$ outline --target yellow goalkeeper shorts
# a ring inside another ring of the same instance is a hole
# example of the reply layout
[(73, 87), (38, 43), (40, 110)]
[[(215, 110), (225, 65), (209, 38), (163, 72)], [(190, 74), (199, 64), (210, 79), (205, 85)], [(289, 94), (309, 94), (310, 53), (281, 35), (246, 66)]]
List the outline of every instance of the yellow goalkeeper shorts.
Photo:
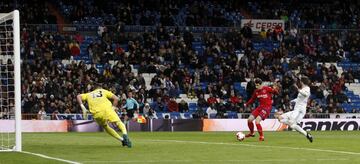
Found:
[(93, 114), (93, 117), (96, 122), (100, 125), (106, 125), (108, 121), (109, 122), (115, 122), (120, 121), (120, 119), (116, 112), (110, 107), (111, 108), (106, 108), (106, 109), (99, 112)]

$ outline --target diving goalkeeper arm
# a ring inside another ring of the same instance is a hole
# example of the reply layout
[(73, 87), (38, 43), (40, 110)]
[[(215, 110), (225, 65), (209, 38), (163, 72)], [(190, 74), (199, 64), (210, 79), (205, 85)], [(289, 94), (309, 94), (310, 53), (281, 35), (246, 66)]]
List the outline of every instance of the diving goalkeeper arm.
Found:
[(77, 95), (77, 100), (82, 110), (83, 116), (84, 121), (86, 118), (87, 120), (87, 110), (82, 101), (81, 95)]
[(112, 97), (113, 101), (112, 106), (113, 104), (113, 108), (116, 112), (118, 110), (118, 106), (117, 108), (119, 99), (117, 96), (113, 95)]

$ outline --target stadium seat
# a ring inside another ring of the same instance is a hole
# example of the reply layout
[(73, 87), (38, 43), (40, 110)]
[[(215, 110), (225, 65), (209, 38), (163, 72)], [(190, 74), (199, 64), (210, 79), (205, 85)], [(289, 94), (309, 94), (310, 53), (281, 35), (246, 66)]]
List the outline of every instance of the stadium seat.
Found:
[(189, 106), (189, 110), (191, 111), (195, 111), (197, 108), (197, 103), (190, 103), (188, 104)]
[(212, 113), (207, 117), (212, 118), (216, 118), (216, 116), (217, 114)]
[(190, 112), (185, 112), (184, 114), (183, 112), (183, 117), (184, 119), (188, 119), (192, 118), (192, 113)]
[(178, 112), (171, 112), (170, 114), (170, 118), (173, 119), (180, 119), (181, 117), (180, 118), (180, 113)]
[(158, 119), (163, 119), (164, 118), (163, 113), (159, 112), (157, 112), (156, 115)]
[(227, 117), (230, 118), (238, 118), (237, 112), (234, 112), (230, 111), (232, 112), (227, 112)]

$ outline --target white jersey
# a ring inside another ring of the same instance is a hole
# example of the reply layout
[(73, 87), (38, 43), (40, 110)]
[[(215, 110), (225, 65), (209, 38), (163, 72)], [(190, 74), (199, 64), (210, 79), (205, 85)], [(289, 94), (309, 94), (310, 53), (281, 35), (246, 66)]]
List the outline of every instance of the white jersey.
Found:
[(306, 109), (308, 101), (309, 98), (311, 93), (310, 92), (310, 88), (309, 86), (306, 86), (302, 87), (302, 89), (300, 89), (296, 99), (292, 100), (292, 102), (295, 102), (294, 110), (301, 110), (306, 112)]

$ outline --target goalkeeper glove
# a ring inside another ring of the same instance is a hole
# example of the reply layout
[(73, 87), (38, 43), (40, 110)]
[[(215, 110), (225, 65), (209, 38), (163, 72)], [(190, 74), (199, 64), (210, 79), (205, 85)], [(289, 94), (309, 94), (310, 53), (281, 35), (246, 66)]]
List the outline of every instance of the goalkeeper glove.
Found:
[(87, 111), (86, 107), (82, 104), (80, 106), (82, 110), (83, 115), (83, 119), (86, 120), (87, 120)]
[(113, 110), (118, 111), (120, 109), (118, 107), (114, 106), (112, 106)]

